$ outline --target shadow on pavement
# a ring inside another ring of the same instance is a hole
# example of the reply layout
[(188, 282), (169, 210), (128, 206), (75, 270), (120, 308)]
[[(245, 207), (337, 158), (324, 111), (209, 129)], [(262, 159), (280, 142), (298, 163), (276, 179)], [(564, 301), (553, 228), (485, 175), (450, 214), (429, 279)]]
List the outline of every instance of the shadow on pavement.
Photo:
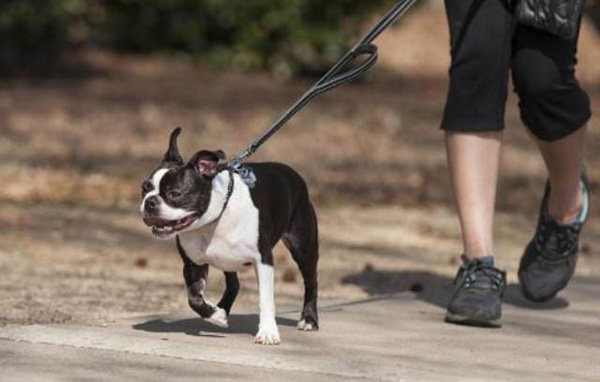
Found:
[[(258, 327), (258, 314), (233, 314), (229, 316), (229, 328), (222, 328), (205, 321), (199, 317), (171, 321), (158, 318), (141, 323), (132, 326), (133, 329), (150, 332), (163, 333), (182, 333), (194, 336), (208, 336), (206, 335), (225, 333), (248, 334), (252, 335), (256, 334)], [(297, 320), (280, 317), (276, 318), (278, 325), (289, 326), (297, 326)]]
[[(565, 310), (571, 303), (561, 295), (545, 303), (533, 303), (523, 298), (518, 284), (513, 283), (508, 285), (503, 299), (503, 303), (522, 309), (518, 314), (512, 313), (502, 318), (505, 324), (520, 335), (546, 336), (566, 341), (572, 341), (596, 348), (600, 345), (600, 334), (596, 301), (600, 295), (600, 277), (575, 277), (565, 294), (572, 299), (573, 309)], [(396, 293), (414, 293), (415, 298), (437, 307), (441, 310), (445, 310), (453, 292), (452, 278), (426, 271), (374, 271), (364, 272), (348, 275), (342, 279), (343, 283), (356, 285), (372, 296), (362, 301), (349, 304), (366, 303), (390, 298)]]
[[(597, 347), (600, 342), (600, 331), (598, 330), (596, 301), (600, 291), (600, 277), (578, 277), (573, 280), (571, 287), (566, 294), (573, 299), (573, 309), (565, 310), (570, 304), (564, 297), (558, 297), (548, 302), (538, 304), (527, 301), (522, 295), (517, 284), (508, 285), (504, 298), (504, 303), (520, 308), (519, 312), (513, 311), (503, 319), (510, 332), (517, 335), (544, 336)], [(407, 302), (407, 293), (413, 293), (414, 297), (440, 309), (441, 313), (445, 310), (453, 291), (452, 281), (451, 277), (425, 271), (383, 271), (373, 270), (349, 275), (343, 278), (342, 283), (360, 286), (370, 296), (363, 299), (321, 305), (321, 312), (334, 312), (341, 311), (350, 306), (365, 305), (364, 311), (368, 312), (368, 305), (385, 300), (397, 300), (400, 305)], [(156, 317), (149, 318), (144, 322), (131, 326), (135, 330), (158, 333), (181, 333), (192, 336), (223, 337), (231, 333), (254, 335), (258, 327), (258, 314), (234, 314), (229, 317), (229, 328), (220, 328), (198, 318), (173, 319)], [(297, 321), (283, 316), (299, 313), (295, 310), (279, 312), (278, 324), (282, 326), (296, 326)]]
[[(342, 283), (360, 286), (366, 292), (370, 295), (381, 295), (405, 292), (413, 292), (418, 299), (439, 307), (445, 309), (451, 297), (453, 290), (453, 278), (426, 271), (385, 271), (373, 270), (347, 275), (342, 279)], [(525, 299), (520, 292), (519, 285), (514, 283), (508, 285), (503, 299), (504, 303), (528, 309), (548, 310), (565, 308), (569, 306), (569, 302), (563, 298), (557, 297), (545, 303), (534, 303)]]
[[(324, 307), (321, 311), (332, 311), (350, 305), (362, 304), (390, 298), (391, 293), (412, 292), (418, 299), (445, 310), (453, 291), (452, 278), (427, 271), (383, 271), (373, 270), (347, 275), (342, 279), (342, 283), (359, 286), (372, 297), (367, 299)], [(171, 321), (163, 318), (154, 318), (142, 323), (133, 325), (132, 329), (160, 333), (182, 333), (194, 336), (219, 336), (220, 334), (233, 333), (254, 335), (258, 327), (258, 314), (232, 314), (229, 318), (229, 328), (221, 328), (199, 318), (190, 318)], [(517, 284), (508, 284), (503, 301), (505, 303), (528, 309), (544, 310), (561, 309), (568, 307), (569, 303), (566, 299), (559, 297), (545, 303), (531, 303), (523, 297)], [(285, 326), (296, 326), (297, 320), (277, 316), (277, 324)]]

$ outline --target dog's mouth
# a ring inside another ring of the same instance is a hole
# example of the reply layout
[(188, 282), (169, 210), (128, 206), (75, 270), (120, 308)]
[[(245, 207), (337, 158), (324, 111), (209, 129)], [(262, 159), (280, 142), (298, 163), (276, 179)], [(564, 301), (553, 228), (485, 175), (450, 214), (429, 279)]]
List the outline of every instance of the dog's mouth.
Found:
[(197, 218), (197, 214), (192, 214), (178, 220), (169, 220), (163, 219), (156, 217), (144, 217), (144, 222), (147, 226), (151, 226), (153, 234), (158, 237), (164, 237), (169, 235), (175, 232), (183, 230), (189, 227)]

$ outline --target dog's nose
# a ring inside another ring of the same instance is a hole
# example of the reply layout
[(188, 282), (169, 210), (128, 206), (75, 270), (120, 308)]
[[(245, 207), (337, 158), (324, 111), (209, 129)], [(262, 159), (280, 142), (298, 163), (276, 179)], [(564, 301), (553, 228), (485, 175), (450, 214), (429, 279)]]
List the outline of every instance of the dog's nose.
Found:
[(144, 206), (145, 210), (149, 212), (153, 212), (158, 208), (159, 202), (158, 198), (155, 196), (151, 196), (145, 201), (145, 205)]

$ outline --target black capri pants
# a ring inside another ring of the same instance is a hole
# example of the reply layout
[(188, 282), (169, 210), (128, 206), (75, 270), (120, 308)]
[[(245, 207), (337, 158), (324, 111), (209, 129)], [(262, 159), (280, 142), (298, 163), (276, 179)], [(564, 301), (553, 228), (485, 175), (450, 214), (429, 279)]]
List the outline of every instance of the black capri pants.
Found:
[(567, 136), (584, 126), (591, 116), (589, 97), (580, 87), (575, 77), (577, 39), (566, 40), (546, 32), (518, 24), (508, 0), (445, 0), (446, 10), (451, 35), (451, 54), (450, 83), (441, 128), (447, 131), (482, 132), (503, 130), (504, 126), (504, 117), (509, 71), (511, 71), (515, 90), (518, 94), (521, 119), (536, 137), (544, 141), (553, 141)]

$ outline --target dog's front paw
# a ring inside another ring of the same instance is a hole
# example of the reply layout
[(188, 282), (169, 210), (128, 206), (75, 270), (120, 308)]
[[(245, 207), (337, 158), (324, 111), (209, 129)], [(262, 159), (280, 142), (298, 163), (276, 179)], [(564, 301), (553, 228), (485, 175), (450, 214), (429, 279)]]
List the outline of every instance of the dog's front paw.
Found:
[(205, 319), (206, 321), (210, 322), (210, 323), (223, 328), (228, 328), (228, 320), (226, 311), (224, 309), (217, 307), (215, 307), (215, 312), (209, 317)]
[(281, 343), (279, 333), (277, 326), (275, 322), (271, 323), (273, 324), (261, 325), (259, 328), (259, 330), (254, 339), (254, 344), (271, 345), (277, 345)]

